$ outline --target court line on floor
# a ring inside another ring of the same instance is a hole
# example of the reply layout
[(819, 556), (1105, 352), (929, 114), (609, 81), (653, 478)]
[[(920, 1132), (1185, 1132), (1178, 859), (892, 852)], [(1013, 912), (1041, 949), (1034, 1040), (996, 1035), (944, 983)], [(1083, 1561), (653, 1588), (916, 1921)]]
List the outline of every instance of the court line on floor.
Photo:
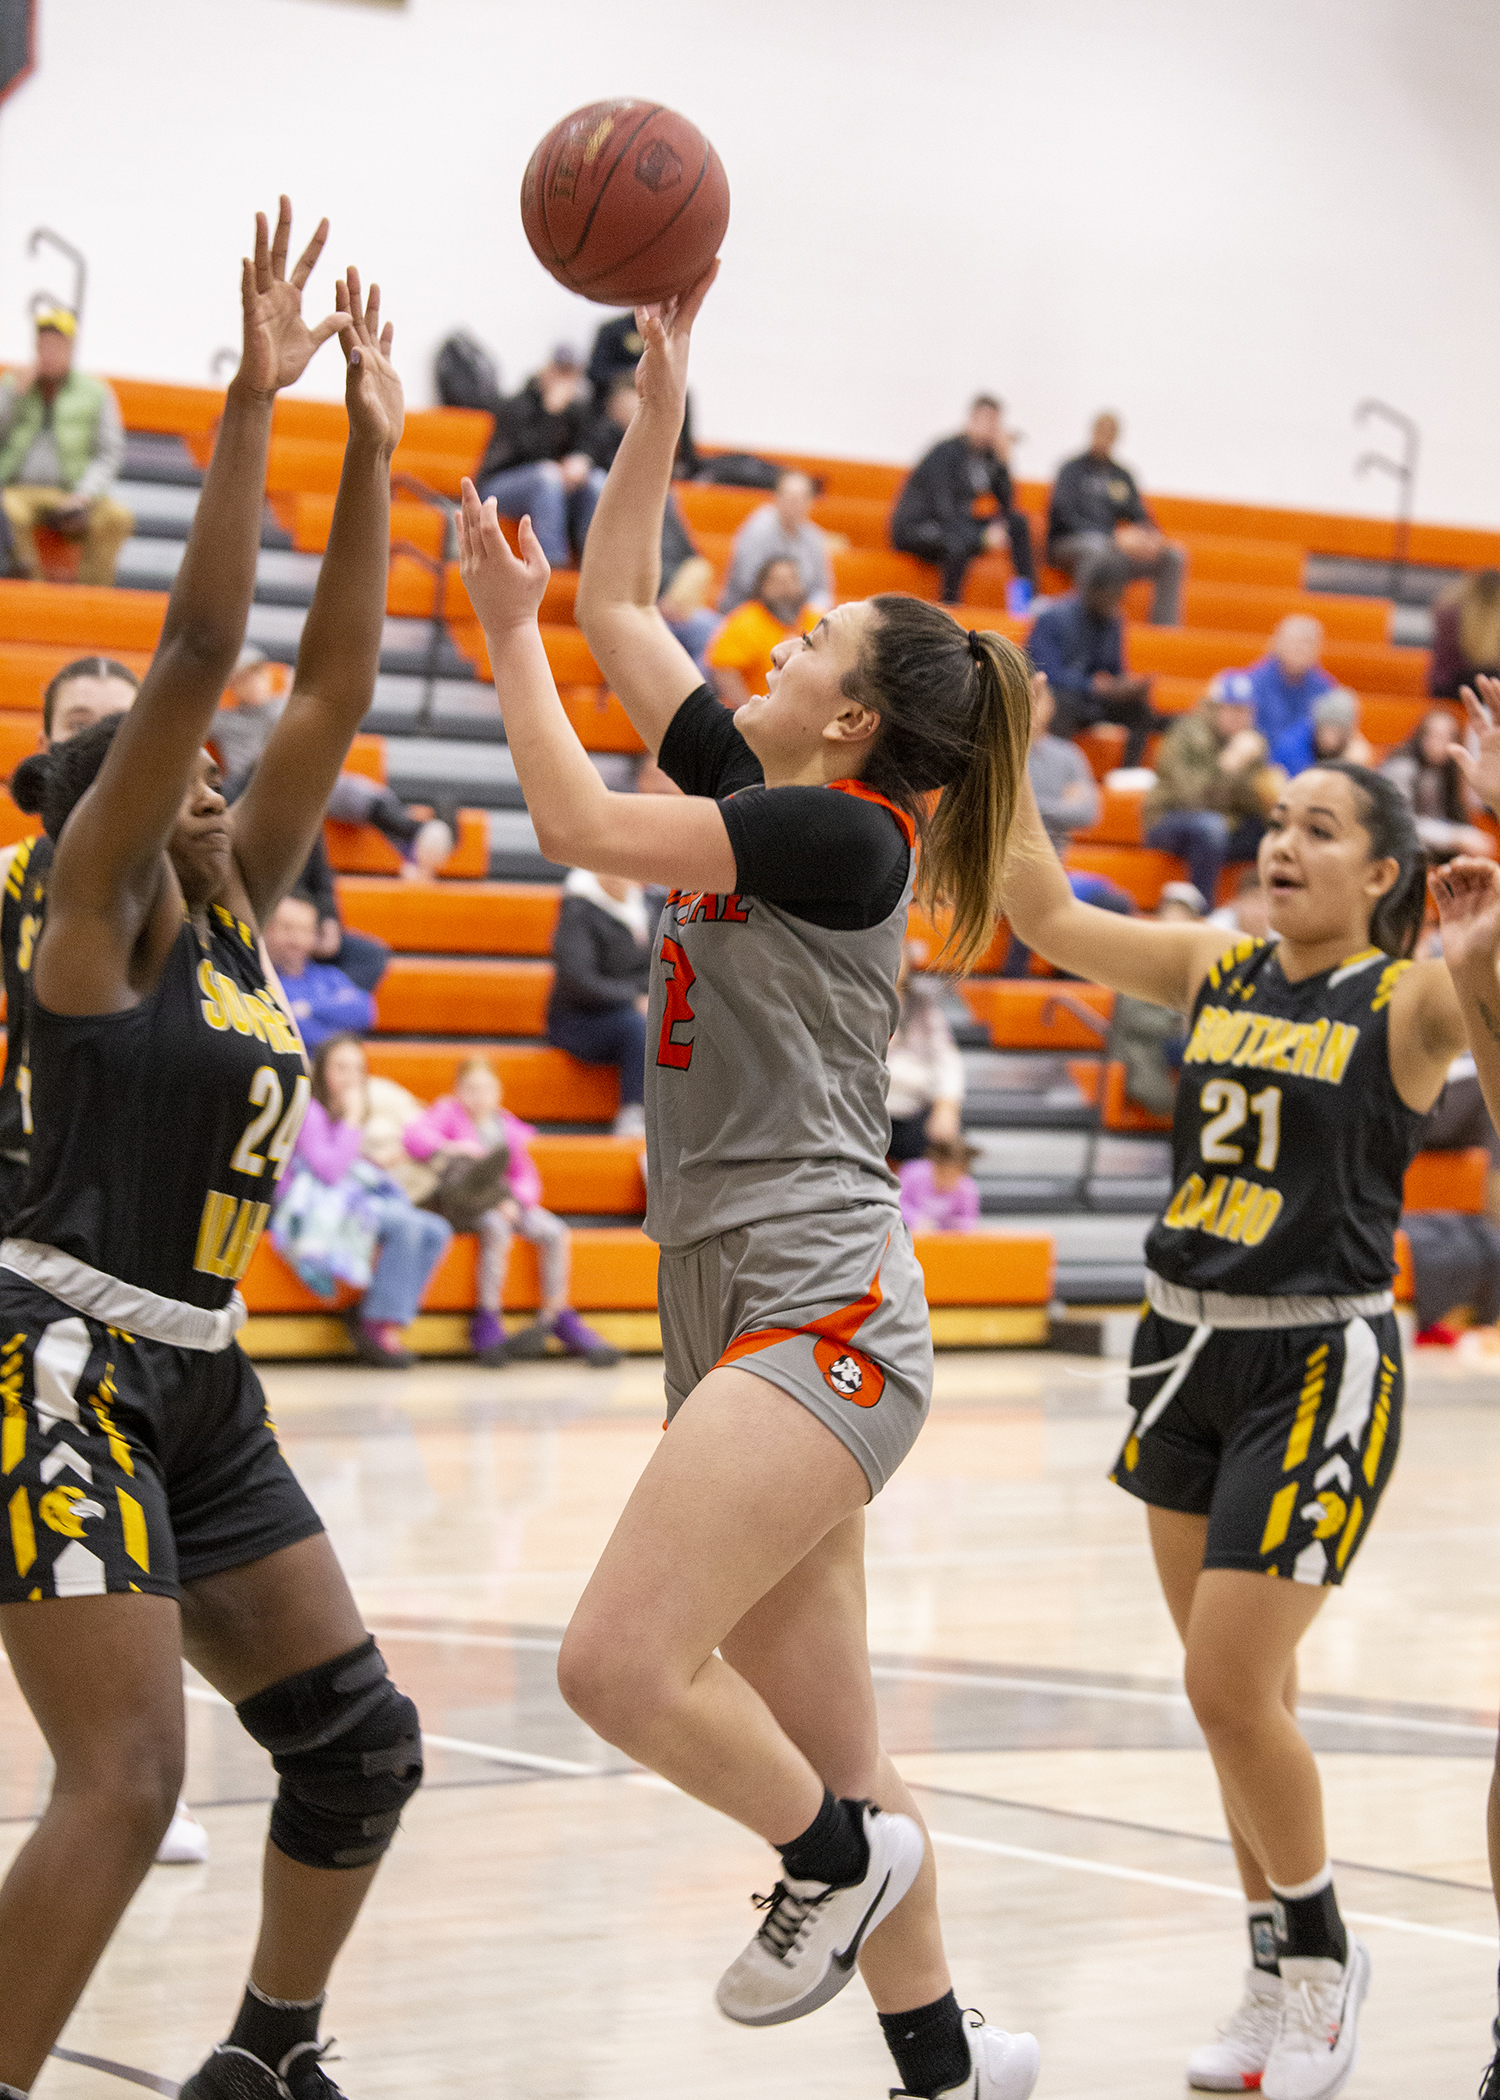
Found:
[[(1185, 1693), (1148, 1687), (1096, 1685), (1016, 1675), (945, 1670), (928, 1666), (871, 1663), (871, 1675), (878, 1680), (924, 1682), (960, 1688), (1034, 1692), (1067, 1698), (1154, 1705), (1192, 1711)], [(1415, 1716), (1385, 1715), (1316, 1706), (1300, 1706), (1298, 1719), (1494, 1742), (1496, 1725), (1441, 1721)], [(465, 1630), (393, 1627), (373, 1630), (377, 1639), (441, 1642), (558, 1653), (562, 1642), (538, 1637), (472, 1633)]]
[(177, 2083), (117, 2062), (55, 2045), (50, 2052), (51, 2056), (83, 2067), (92, 2068), (125, 2081), (166, 2096), (174, 2100), (180, 2089)]
[[(1177, 1891), (1210, 1896), (1243, 1905), (1244, 1897), (1241, 1889), (1035, 1849), (935, 1830), (929, 1832), (935, 1844)], [(1483, 1947), (1493, 1952), (1496, 1943), (1494, 1935), (1482, 1935), (1366, 1911), (1342, 1910), (1343, 1917), (1350, 1922)]]

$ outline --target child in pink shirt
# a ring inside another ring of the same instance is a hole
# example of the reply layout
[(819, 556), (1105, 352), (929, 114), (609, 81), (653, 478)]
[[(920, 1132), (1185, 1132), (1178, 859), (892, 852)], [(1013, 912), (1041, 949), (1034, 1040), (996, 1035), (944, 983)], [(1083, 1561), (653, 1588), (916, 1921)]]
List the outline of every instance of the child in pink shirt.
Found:
[(978, 1186), (968, 1169), (980, 1154), (960, 1138), (929, 1143), (925, 1157), (903, 1162), (899, 1167), (901, 1212), (910, 1232), (968, 1231), (977, 1224), (980, 1212)]
[[(541, 1206), (542, 1178), (527, 1146), (535, 1130), (503, 1108), (501, 1082), (487, 1060), (472, 1057), (458, 1068), (453, 1093), (441, 1098), (403, 1132), (406, 1149), (415, 1158), (438, 1166), (457, 1159), (482, 1157), (503, 1144), (508, 1150), (507, 1194), (478, 1220), (477, 1310), (470, 1325), (474, 1351), (487, 1365), (544, 1356), (550, 1334), (569, 1352), (601, 1367), (618, 1361), (618, 1353), (581, 1319), (568, 1302), (570, 1275), (570, 1238), (567, 1225)], [(537, 1320), (507, 1339), (501, 1316), (502, 1296), (512, 1236), (516, 1231), (537, 1247), (543, 1298)]]

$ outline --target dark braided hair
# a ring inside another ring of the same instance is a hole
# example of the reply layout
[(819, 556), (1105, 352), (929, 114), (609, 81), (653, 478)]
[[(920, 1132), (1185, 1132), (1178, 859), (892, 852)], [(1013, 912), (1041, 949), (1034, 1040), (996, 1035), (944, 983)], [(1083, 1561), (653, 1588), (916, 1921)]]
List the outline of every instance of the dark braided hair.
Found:
[(857, 668), (842, 681), (845, 695), (877, 711), (882, 723), (860, 777), (914, 819), (922, 845), (917, 896), (925, 910), (941, 903), (953, 911), (953, 928), (943, 952), (959, 970), (969, 967), (992, 938), (1004, 852), (1026, 770), (1031, 718), (1029, 667), (1024, 653), (1000, 634), (986, 630), (969, 635), (937, 605), (899, 594), (880, 594), (869, 601), (875, 616)]
[(1399, 869), (1395, 883), (1375, 904), (1369, 927), (1371, 941), (1394, 958), (1411, 956), (1425, 921), (1427, 860), (1411, 807), (1393, 780), (1371, 769), (1345, 760), (1318, 763), (1316, 769), (1347, 777), (1356, 797), (1359, 823), (1370, 839), (1371, 859), (1396, 859)]
[(45, 751), (29, 756), (16, 769), (10, 781), (11, 796), (22, 811), (40, 814), (48, 837), (56, 843), (70, 814), (95, 781), (125, 716), (117, 713)]

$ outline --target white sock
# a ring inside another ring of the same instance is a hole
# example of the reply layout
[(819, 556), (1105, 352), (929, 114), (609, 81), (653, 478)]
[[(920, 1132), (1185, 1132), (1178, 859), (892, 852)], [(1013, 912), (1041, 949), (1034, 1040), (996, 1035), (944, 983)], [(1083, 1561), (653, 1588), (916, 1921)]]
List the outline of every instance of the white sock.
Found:
[(1275, 1895), (1283, 1900), (1302, 1900), (1315, 1895), (1331, 1885), (1333, 1878), (1331, 1861), (1325, 1861), (1323, 1868), (1314, 1876), (1299, 1885), (1280, 1885), (1273, 1882), (1269, 1883)]
[(7, 2084), (0, 2084), (0, 2100), (28, 2100), (27, 2094), (20, 2089)]

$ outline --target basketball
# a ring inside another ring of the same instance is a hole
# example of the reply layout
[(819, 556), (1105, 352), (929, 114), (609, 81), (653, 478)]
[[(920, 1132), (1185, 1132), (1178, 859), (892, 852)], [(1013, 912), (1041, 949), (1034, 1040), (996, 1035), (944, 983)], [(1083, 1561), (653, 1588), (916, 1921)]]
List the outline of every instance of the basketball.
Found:
[(666, 300), (688, 289), (712, 262), (728, 225), (729, 193), (724, 169), (714, 148), (688, 119), (651, 101), (622, 99), (591, 103), (557, 123), (536, 148), (524, 173), (521, 194), (522, 223), (533, 251), (552, 276), (569, 289), (601, 304), (630, 307)]

